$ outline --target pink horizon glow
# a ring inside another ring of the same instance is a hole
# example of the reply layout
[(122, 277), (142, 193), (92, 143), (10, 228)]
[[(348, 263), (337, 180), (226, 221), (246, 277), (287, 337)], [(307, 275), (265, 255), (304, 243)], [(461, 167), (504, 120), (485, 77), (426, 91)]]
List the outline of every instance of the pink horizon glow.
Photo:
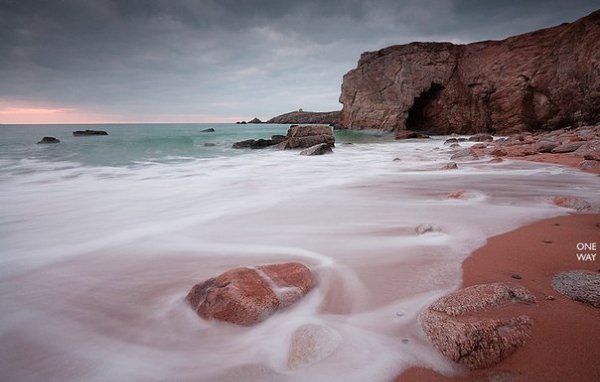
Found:
[(90, 124), (119, 123), (231, 123), (242, 120), (246, 120), (252, 118), (237, 116), (220, 116), (185, 114), (159, 114), (142, 117), (118, 115), (119, 114), (104, 114), (80, 109), (43, 106), (29, 106), (9, 105), (0, 101), (0, 124)]

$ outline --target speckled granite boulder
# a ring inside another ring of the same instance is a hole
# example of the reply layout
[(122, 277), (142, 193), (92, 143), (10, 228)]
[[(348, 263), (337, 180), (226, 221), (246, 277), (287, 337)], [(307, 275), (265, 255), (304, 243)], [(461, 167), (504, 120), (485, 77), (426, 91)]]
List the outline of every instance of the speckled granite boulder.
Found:
[(553, 276), (552, 286), (556, 291), (574, 300), (586, 303), (600, 309), (600, 273), (596, 272), (581, 270), (575, 270), (573, 271), (562, 272)]
[(525, 315), (520, 315), (515, 317), (496, 319), (478, 317), (478, 313), (486, 313), (493, 308), (514, 302), (519, 302), (531, 304), (536, 302), (535, 298), (528, 290), (521, 286), (509, 283), (494, 283), (471, 286), (457, 291), (439, 299), (421, 313), (419, 319), (421, 326), (428, 338), (441, 353), (453, 361), (472, 369), (484, 368), (498, 363), (522, 346), (530, 335), (533, 324), (532, 319)]

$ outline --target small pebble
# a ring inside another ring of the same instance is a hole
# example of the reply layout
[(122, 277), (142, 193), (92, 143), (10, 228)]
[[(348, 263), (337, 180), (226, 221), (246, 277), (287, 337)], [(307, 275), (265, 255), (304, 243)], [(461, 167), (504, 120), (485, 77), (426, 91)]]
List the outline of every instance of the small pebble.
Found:
[(553, 224), (556, 226), (560, 226), (560, 224), (558, 223)]
[(513, 273), (511, 277), (515, 279), (522, 279), (521, 275), (519, 274), (515, 274), (517, 273), (514, 274)]
[(393, 161), (399, 161), (402, 159), (398, 158), (394, 158)]
[(409, 340), (407, 339), (403, 339), (401, 340), (403, 344), (405, 344), (409, 342)]
[(549, 295), (545, 297), (545, 300), (551, 300), (549, 301), (555, 300), (555, 297), (551, 295)]
[(396, 315), (396, 316), (400, 317), (404, 316), (404, 313), (397, 312)]
[(553, 242), (550, 240), (543, 240), (544, 243), (549, 244)]

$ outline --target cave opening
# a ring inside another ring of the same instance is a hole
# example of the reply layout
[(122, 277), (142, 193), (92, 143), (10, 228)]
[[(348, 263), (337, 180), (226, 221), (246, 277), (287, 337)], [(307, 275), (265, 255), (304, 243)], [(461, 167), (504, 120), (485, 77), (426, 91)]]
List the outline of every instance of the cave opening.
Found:
[(435, 131), (437, 127), (433, 124), (434, 120), (433, 120), (438, 111), (435, 102), (440, 96), (444, 88), (441, 84), (433, 83), (432, 84), (429, 89), (425, 90), (417, 97), (415, 97), (413, 105), (409, 110), (406, 122), (406, 129), (414, 131)]

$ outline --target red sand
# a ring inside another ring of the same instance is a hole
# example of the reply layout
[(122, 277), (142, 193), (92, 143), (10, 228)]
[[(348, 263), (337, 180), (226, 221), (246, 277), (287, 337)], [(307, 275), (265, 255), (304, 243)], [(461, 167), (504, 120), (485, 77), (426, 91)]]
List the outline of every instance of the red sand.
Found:
[[(500, 281), (518, 282), (528, 288), (539, 300), (537, 304), (527, 308), (526, 312), (534, 321), (533, 336), (525, 345), (499, 364), (488, 369), (471, 372), (465, 371), (460, 376), (446, 377), (427, 369), (411, 368), (397, 378), (395, 382), (416, 381), (575, 381), (600, 381), (600, 309), (564, 297), (551, 288), (551, 279), (554, 274), (563, 270), (584, 269), (600, 272), (600, 257), (592, 262), (579, 262), (576, 256), (576, 244), (580, 242), (595, 242), (600, 244), (600, 214), (564, 216), (540, 221), (508, 233), (491, 238), (486, 245), (473, 253), (463, 264), (463, 286)], [(511, 277), (517, 272), (523, 278), (517, 281)], [(546, 300), (545, 296), (553, 296), (555, 300)]]
[(562, 165), (577, 168), (583, 171), (593, 173), (600, 174), (600, 167), (588, 170), (584, 170), (579, 167), (579, 163), (580, 163), (585, 159), (582, 157), (578, 157), (571, 154), (563, 154), (541, 153), (524, 157), (507, 157), (510, 159), (524, 160), (543, 163), (549, 163)]

